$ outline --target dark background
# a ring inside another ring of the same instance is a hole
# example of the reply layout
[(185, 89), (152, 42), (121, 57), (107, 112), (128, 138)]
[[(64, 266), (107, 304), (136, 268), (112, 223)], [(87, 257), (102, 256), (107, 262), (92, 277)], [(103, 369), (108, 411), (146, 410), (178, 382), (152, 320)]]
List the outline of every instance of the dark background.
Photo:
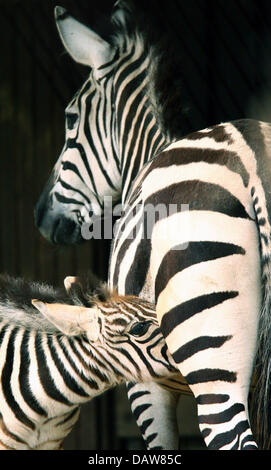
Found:
[[(48, 0), (0, 0), (0, 216), (1, 220), (0, 241), (0, 272), (53, 283), (61, 283), (66, 275), (73, 275), (80, 269), (89, 268), (106, 280), (109, 250), (109, 242), (94, 240), (79, 247), (61, 248), (50, 245), (41, 237), (34, 225), (33, 208), (59, 154), (64, 143), (64, 108), (87, 75), (87, 69), (75, 64), (64, 51), (55, 27), (53, 9), (56, 4), (64, 6), (75, 16), (107, 37), (110, 32), (109, 19), (113, 2), (108, 0), (91, 1), (83, 0), (56, 1)], [(246, 117), (271, 121), (271, 2), (267, 0), (189, 0), (145, 1), (137, 0), (136, 5), (148, 22), (148, 37), (154, 41), (170, 30), (177, 67), (171, 71), (181, 75), (182, 93), (187, 111), (181, 134), (223, 121)], [(81, 419), (66, 442), (65, 449), (94, 449), (141, 448), (142, 444), (139, 433), (130, 414), (124, 388), (120, 388), (97, 398), (83, 408)], [(201, 448), (201, 443), (197, 431), (193, 401), (188, 397), (183, 397), (180, 409), (181, 442), (182, 448)]]

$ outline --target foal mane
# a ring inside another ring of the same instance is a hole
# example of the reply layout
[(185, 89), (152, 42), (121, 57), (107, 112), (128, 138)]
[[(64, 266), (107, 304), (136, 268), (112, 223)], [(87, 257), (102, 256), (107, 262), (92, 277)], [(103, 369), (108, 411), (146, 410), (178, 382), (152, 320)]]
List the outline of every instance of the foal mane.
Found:
[(63, 287), (54, 287), (45, 283), (31, 281), (18, 277), (13, 277), (7, 274), (0, 274), (0, 320), (17, 326), (21, 326), (28, 329), (33, 329), (53, 333), (58, 331), (32, 304), (32, 299), (37, 299), (49, 303), (60, 303), (72, 305), (78, 305), (90, 307), (99, 301), (104, 301), (110, 298), (110, 292), (92, 273), (88, 272), (82, 274), (67, 293)]

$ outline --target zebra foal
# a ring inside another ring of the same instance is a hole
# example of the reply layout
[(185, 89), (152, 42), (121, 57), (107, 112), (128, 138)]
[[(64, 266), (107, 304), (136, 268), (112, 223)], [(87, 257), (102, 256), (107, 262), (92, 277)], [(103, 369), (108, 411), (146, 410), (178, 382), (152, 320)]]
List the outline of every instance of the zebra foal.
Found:
[(155, 312), (152, 305), (132, 296), (123, 297), (103, 289), (93, 297), (85, 289), (85, 284), (76, 278), (66, 277), (65, 283), (68, 293), (64, 294), (46, 285), (31, 282), (0, 275), (0, 450), (56, 450), (62, 448), (63, 441), (79, 417), (80, 405), (108, 389), (121, 383), (126, 380), (135, 381), (154, 380), (174, 373), (174, 362), (169, 355), (165, 343), (158, 327)]

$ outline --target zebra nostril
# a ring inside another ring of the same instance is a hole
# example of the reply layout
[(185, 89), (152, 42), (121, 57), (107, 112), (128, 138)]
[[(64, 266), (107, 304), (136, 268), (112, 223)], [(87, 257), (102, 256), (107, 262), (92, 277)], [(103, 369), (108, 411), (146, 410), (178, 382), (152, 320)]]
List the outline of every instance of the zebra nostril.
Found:
[(92, 210), (90, 210), (89, 213), (89, 218), (92, 218), (94, 214)]
[(70, 130), (72, 130), (78, 118), (77, 114), (73, 113), (68, 113), (66, 114), (66, 118), (67, 128)]

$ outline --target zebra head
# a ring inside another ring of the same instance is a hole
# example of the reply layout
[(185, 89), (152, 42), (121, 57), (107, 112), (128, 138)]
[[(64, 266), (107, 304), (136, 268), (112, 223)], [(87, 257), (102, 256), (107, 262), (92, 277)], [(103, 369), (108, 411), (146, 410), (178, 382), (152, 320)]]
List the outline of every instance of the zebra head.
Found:
[[(102, 217), (106, 209), (114, 207), (128, 190), (128, 186), (151, 151), (157, 147), (160, 138), (155, 130), (152, 116), (146, 104), (146, 71), (149, 63), (143, 43), (136, 33), (129, 37), (124, 10), (117, 10), (113, 16), (116, 31), (111, 44), (103, 39), (90, 29), (77, 21), (61, 7), (56, 7), (55, 12), (56, 23), (62, 41), (66, 50), (75, 61), (90, 67), (90, 72), (88, 78), (66, 108), (66, 136), (63, 150), (45, 187), (35, 208), (35, 216), (36, 224), (43, 236), (54, 243), (67, 244), (82, 241), (82, 226), (90, 225), (98, 218)], [(151, 133), (150, 138), (146, 135), (144, 143), (140, 142), (141, 135), (146, 127)], [(137, 158), (141, 151), (141, 162), (132, 164)], [(132, 134), (135, 129), (137, 134), (135, 138)]]
[[(159, 328), (154, 305), (134, 296), (120, 296), (116, 293), (104, 289), (102, 301), (99, 297), (85, 296), (86, 304), (92, 306), (80, 305), (73, 305), (61, 303), (47, 303), (33, 298), (32, 303), (50, 323), (56, 327), (60, 334), (71, 337), (83, 337), (88, 341), (90, 349), (90, 367), (96, 367), (95, 360), (99, 361), (99, 369), (108, 379), (108, 386), (128, 380), (141, 382), (175, 375), (177, 371), (175, 362), (169, 353), (164, 339)], [(72, 281), (72, 285), (77, 282), (76, 278), (68, 277), (65, 282), (66, 287)]]
[[(117, 159), (115, 159), (115, 148), (114, 135), (115, 119), (111, 107), (112, 80), (111, 71), (114, 65), (114, 60), (111, 67), (106, 65), (111, 63), (115, 53), (115, 49), (95, 33), (74, 19), (61, 7), (55, 7), (55, 17), (58, 30), (63, 43), (67, 51), (75, 61), (91, 68), (89, 77), (68, 105), (65, 112), (66, 126), (66, 136), (63, 150), (44, 189), (36, 206), (35, 211), (36, 223), (44, 237), (56, 243), (75, 243), (81, 240), (80, 225), (84, 222), (89, 222), (94, 215), (101, 215), (103, 211), (102, 195), (108, 195), (117, 200), (119, 193), (120, 177)], [(101, 120), (103, 125), (94, 126), (95, 119)]]

